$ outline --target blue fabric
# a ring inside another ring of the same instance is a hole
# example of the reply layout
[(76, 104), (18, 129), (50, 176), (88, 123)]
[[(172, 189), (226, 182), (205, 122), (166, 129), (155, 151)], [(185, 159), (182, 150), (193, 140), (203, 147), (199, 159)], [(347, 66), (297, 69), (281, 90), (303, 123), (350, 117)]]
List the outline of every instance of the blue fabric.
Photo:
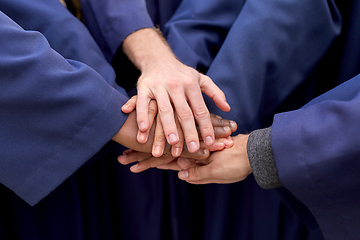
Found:
[(126, 115), (122, 114), (119, 105), (127, 100), (126, 96), (122, 95), (112, 87), (96, 72), (84, 64), (71, 60), (66, 61), (63, 57), (51, 49), (44, 36), (37, 32), (26, 32), (8, 18), (1, 13), (0, 42), (3, 47), (0, 59), (2, 92), (0, 97), (1, 109), (0, 125), (1, 131), (1, 182), (15, 192), (32, 206), (53, 190), (105, 145), (118, 130), (126, 119)]
[(84, 21), (99, 46), (103, 51), (108, 61), (110, 62), (125, 38), (131, 33), (142, 28), (154, 27), (153, 23), (149, 14), (147, 11), (145, 0), (81, 0), (81, 4)]
[(360, 115), (359, 111), (360, 99), (360, 75), (354, 78), (316, 99), (300, 110), (275, 115), (272, 131), (272, 142), (274, 155), (280, 178), (284, 186), (288, 189), (310, 209), (316, 218), (326, 239), (356, 239), (360, 233), (360, 228), (358, 224), (360, 220), (360, 195), (359, 191), (360, 183), (358, 175), (360, 167), (359, 162), (360, 153), (359, 146), (360, 139), (359, 124)]
[[(3, 76), (2, 81), (1, 108), (1, 172), (0, 199), (0, 238), (25, 240), (70, 239), (143, 239), (151, 240), (171, 239), (170, 220), (163, 183), (164, 179), (163, 171), (152, 170), (136, 175), (117, 162), (117, 157), (125, 148), (109, 140), (118, 130), (127, 117), (120, 112), (120, 107), (127, 99), (127, 93), (116, 83), (127, 80), (122, 75), (115, 80), (115, 73), (87, 29), (56, 0), (10, 1), (0, 1), (0, 9), (26, 29), (39, 31), (24, 31), (1, 13), (0, 30), (0, 41), (5, 50), (1, 52), (0, 66)], [(27, 182), (23, 191), (16, 192), (28, 202), (21, 200), (7, 185), (23, 186), (22, 181), (53, 152), (62, 156), (57, 165), (45, 172), (45, 181)], [(8, 161), (3, 160), (5, 153), (12, 156)], [(15, 114), (7, 119), (11, 112)], [(67, 61), (63, 57), (73, 59)]]
[(243, 6), (246, 1), (222, 0), (224, 1), (212, 0), (201, 0), (197, 1), (183, 0), (173, 16), (165, 25), (164, 33), (169, 44), (178, 58), (183, 62), (192, 67), (195, 67), (201, 70), (207, 69), (210, 65), (221, 46), (230, 28), (234, 22)]
[(174, 13), (182, 1), (180, 0), (170, 0), (172, 1), (166, 0), (148, 0), (146, 1), (148, 12), (155, 26), (159, 28), (160, 30), (164, 30), (164, 26)]
[[(202, 12), (222, 17), (225, 21), (232, 14), (219, 7), (211, 9), (212, 4), (207, 1), (196, 1), (196, 4), (185, 0), (166, 26), (167, 37), (172, 44), (175, 54), (186, 63), (204, 70), (225, 93), (232, 109), (229, 113), (223, 113), (216, 108), (211, 99), (206, 100), (210, 111), (237, 122), (239, 127), (238, 133), (247, 133), (255, 129), (267, 127), (272, 124), (274, 114), (299, 108), (315, 97), (354, 76), (360, 72), (359, 53), (359, 1), (341, 1), (309, 0), (303, 1), (293, 0), (259, 1), (255, 0), (241, 1), (227, 1), (227, 4), (233, 4), (232, 11), (239, 11), (236, 19), (219, 32), (218, 41), (206, 49), (212, 42), (203, 39), (217, 39), (210, 33), (197, 29), (204, 22)], [(311, 228), (316, 227), (317, 223), (307, 207), (285, 189), (266, 191), (258, 189), (252, 178), (247, 181), (229, 186), (205, 186), (202, 198), (205, 203), (202, 211), (209, 215), (204, 224), (208, 233), (204, 239), (216, 239), (227, 234), (229, 239), (241, 236), (246, 239), (323, 239), (317, 230), (309, 231), (297, 219), (293, 211)], [(258, 226), (253, 222), (262, 224), (268, 235), (260, 237), (251, 231)], [(249, 206), (253, 207), (253, 215), (246, 219), (241, 219), (240, 215), (248, 210)], [(279, 205), (290, 212), (286, 213), (278, 209), (271, 211)], [(255, 214), (257, 209), (264, 209), (264, 216)], [(190, 29), (198, 34), (187, 34)], [(279, 196), (286, 205), (282, 205)], [(235, 197), (238, 201), (231, 203)], [(209, 23), (211, 18), (206, 18)], [(329, 235), (324, 229), (325, 235)]]
[(122, 239), (151, 240), (170, 239), (170, 229), (167, 224), (169, 218), (166, 214), (166, 205), (162, 183), (164, 178), (155, 170), (151, 170), (142, 174), (132, 174), (128, 168), (120, 165), (115, 158), (125, 149), (114, 143), (109, 143), (87, 163), (50, 194), (35, 206), (31, 207), (8, 189), (0, 185), (1, 198), (0, 203), (0, 239), (27, 240), (54, 240), (73, 239), (79, 240)]

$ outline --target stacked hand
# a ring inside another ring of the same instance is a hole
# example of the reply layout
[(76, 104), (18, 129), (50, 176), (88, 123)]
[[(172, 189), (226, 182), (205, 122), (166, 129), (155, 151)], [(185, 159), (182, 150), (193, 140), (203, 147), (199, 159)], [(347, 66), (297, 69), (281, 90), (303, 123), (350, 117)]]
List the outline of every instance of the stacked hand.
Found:
[[(137, 121), (139, 130), (138, 139), (139, 143), (145, 143), (148, 138), (149, 130), (151, 126), (151, 120), (148, 110), (150, 100), (156, 100), (158, 108), (159, 114), (158, 124), (162, 125), (165, 138), (169, 144), (175, 145), (179, 154), (183, 146), (183, 141), (179, 141), (183, 137), (187, 146), (188, 151), (194, 153), (200, 148), (199, 137), (195, 122), (198, 124), (203, 142), (209, 146), (214, 143), (215, 138), (209, 112), (203, 99), (202, 93), (204, 93), (213, 99), (216, 105), (223, 111), (229, 111), (230, 107), (226, 101), (224, 93), (216, 86), (210, 78), (183, 64), (175, 58), (171, 50), (159, 33), (152, 29), (142, 29), (126, 37), (124, 41), (123, 46), (123, 50), (129, 58), (141, 71), (141, 75), (137, 83), (138, 97), (136, 101), (137, 113)], [(153, 151), (154, 155), (161, 156), (161, 146)], [(182, 130), (180, 133), (179, 126)]]
[[(230, 136), (236, 129), (236, 123), (210, 114), (202, 97), (202, 92), (213, 99), (216, 105), (223, 111), (229, 111), (230, 107), (226, 101), (224, 93), (214, 84), (210, 78), (183, 64), (177, 60), (163, 38), (153, 29), (142, 29), (126, 37), (123, 46), (123, 50), (132, 62), (140, 69), (141, 73), (137, 86), (138, 96), (131, 99), (121, 108), (125, 113), (129, 113), (128, 119), (114, 139), (133, 150), (126, 150), (123, 155), (119, 157), (119, 162), (123, 164), (139, 162), (131, 167), (131, 171), (140, 172), (152, 167), (167, 169), (179, 170), (179, 177), (187, 182), (198, 184), (217, 182), (218, 183), (228, 183), (243, 180), (251, 171), (246, 152), (247, 135), (234, 136), (235, 146), (231, 148), (234, 144)], [(123, 137), (125, 133), (127, 142), (121, 142), (119, 136)], [(135, 139), (133, 132), (135, 128), (138, 134)]]
[[(177, 165), (175, 160), (180, 156), (192, 158), (203, 159), (208, 157), (210, 152), (220, 150), (232, 146), (233, 143), (229, 136), (238, 128), (235, 122), (223, 119), (221, 117), (211, 114), (211, 121), (216, 140), (213, 144), (209, 146), (204, 143), (200, 134), (199, 135), (201, 149), (192, 154), (186, 147), (179, 152), (179, 148), (176, 147), (176, 145), (172, 146), (166, 143), (163, 130), (158, 115), (157, 120), (154, 126), (156, 126), (154, 130), (150, 131), (150, 133), (154, 132), (154, 138), (149, 137), (149, 140), (152, 139), (152, 156), (150, 153), (135, 149), (125, 151), (123, 155), (119, 157), (119, 162), (123, 164), (127, 164), (135, 162), (140, 162), (132, 167), (130, 171), (136, 172), (140, 172), (152, 167), (168, 167)], [(123, 107), (126, 111), (133, 110), (136, 105), (136, 96), (128, 101)], [(150, 102), (153, 107), (149, 113), (150, 119), (154, 119), (156, 112), (154, 102)], [(179, 122), (176, 122), (180, 138), (179, 142), (183, 142), (184, 140), (181, 127), (179, 126)], [(154, 154), (154, 150), (158, 147), (161, 148), (161, 155)]]

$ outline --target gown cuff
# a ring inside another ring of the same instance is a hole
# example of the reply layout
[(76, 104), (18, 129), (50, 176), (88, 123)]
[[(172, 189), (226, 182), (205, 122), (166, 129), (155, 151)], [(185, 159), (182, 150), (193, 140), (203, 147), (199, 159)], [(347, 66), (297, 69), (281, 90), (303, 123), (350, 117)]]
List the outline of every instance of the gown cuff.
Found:
[(253, 173), (255, 179), (260, 187), (264, 189), (271, 189), (281, 187), (283, 186), (278, 175), (272, 150), (271, 145), (271, 137), (270, 135), (271, 131), (271, 127), (267, 128), (253, 131), (249, 136), (247, 145), (247, 149), (249, 160)]

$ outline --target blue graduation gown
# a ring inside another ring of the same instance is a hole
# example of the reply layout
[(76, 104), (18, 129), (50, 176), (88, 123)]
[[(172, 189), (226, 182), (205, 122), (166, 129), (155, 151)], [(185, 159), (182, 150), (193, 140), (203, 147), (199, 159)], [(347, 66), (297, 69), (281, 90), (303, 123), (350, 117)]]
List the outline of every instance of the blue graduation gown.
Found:
[(360, 192), (360, 181), (358, 175), (360, 167), (359, 161), (360, 153), (359, 149), (360, 141), (359, 123), (360, 115), (359, 109), (360, 103), (360, 75), (357, 76), (312, 101), (304, 107), (298, 110), (275, 115), (271, 136), (274, 156), (280, 179), (284, 185), (297, 198), (309, 208), (316, 219), (326, 239), (357, 239), (360, 233)]
[[(155, 239), (169, 239), (168, 223), (162, 187), (163, 177), (159, 171), (149, 171), (141, 175), (132, 174), (127, 167), (121, 166), (116, 158), (125, 149), (119, 145), (109, 141), (122, 125), (127, 117), (120, 112), (120, 107), (128, 98), (126, 92), (118, 86), (113, 70), (87, 29), (56, 0), (22, 1), (10, 1), (0, 1), (0, 9), (27, 30), (36, 30), (40, 32), (23, 30), (1, 13), (0, 41), (4, 49), (1, 53), (2, 90), (1, 99), (1, 156), (10, 156), (1, 160), (0, 211), (0, 239)], [(20, 195), (25, 201), (19, 198), (16, 194)]]
[[(222, 11), (221, 4), (216, 5), (216, 1), (188, 1), (184, 0), (166, 27), (167, 37), (177, 56), (192, 66), (208, 69), (207, 73), (225, 93), (232, 108), (231, 113), (221, 113), (210, 99), (206, 99), (210, 110), (224, 117), (237, 121), (240, 133), (247, 133), (254, 129), (271, 126), (274, 113), (299, 108), (313, 98), (359, 73), (359, 16), (359, 3), (355, 1), (338, 2), (321, 0), (295, 1), (223, 1), (235, 7), (229, 7)], [(217, 239), (221, 236), (226, 236), (230, 239), (235, 237), (250, 239), (317, 239), (322, 237), (303, 228), (296, 220), (290, 223), (295, 215), (284, 211), (287, 207), (282, 206), (277, 196), (272, 195), (273, 191), (260, 190), (255, 185), (254, 180), (250, 178), (242, 183), (226, 186), (205, 186), (204, 212), (208, 212), (210, 216), (203, 225), (207, 227), (206, 239)], [(283, 201), (310, 227), (316, 227), (316, 221), (305, 206), (294, 198), (286, 189), (276, 190)], [(229, 8), (239, 12), (233, 22), (229, 24)], [(222, 25), (207, 24), (212, 21), (211, 13), (218, 17)], [(263, 237), (251, 230), (260, 228), (267, 227)], [(249, 211), (250, 206), (253, 214), (242, 220), (243, 213)], [(258, 208), (263, 209), (265, 217), (257, 212)], [(194, 60), (188, 60), (188, 52)], [(196, 34), (186, 34), (191, 30)], [(236, 198), (234, 202), (229, 201)], [(224, 222), (231, 224), (220, 224)]]
[(30, 204), (34, 205), (53, 190), (105, 145), (118, 130), (126, 119), (126, 115), (121, 113), (119, 105), (128, 99), (112, 87), (95, 71), (86, 65), (76, 61), (66, 60), (51, 48), (45, 38), (38, 32), (29, 32), (22, 29), (3, 14), (1, 14), (1, 43), (3, 47), (0, 66), (2, 74), (1, 113), (1, 183), (9, 188)]

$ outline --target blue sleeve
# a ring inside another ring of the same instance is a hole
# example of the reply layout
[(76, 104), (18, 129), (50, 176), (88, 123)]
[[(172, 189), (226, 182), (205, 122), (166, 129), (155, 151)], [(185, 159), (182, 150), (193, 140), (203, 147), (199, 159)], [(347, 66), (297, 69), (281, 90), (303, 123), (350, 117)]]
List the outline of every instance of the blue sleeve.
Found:
[(81, 0), (81, 3), (84, 21), (96, 41), (104, 53), (109, 62), (111, 61), (124, 39), (130, 34), (142, 28), (150, 28), (154, 27), (151, 19), (147, 11), (145, 0)]
[(43, 35), (38, 32), (24, 30), (1, 12), (0, 13), (0, 61), (1, 82), (0, 95), (0, 157), (0, 182), (13, 191), (32, 206), (52, 191), (106, 144), (120, 128), (126, 119), (126, 115), (122, 114), (120, 108), (127, 98), (112, 87), (96, 72), (84, 64), (71, 60), (66, 61), (61, 55), (51, 49)]
[(175, 13), (170, 20), (166, 23), (164, 33), (169, 44), (177, 57), (184, 63), (192, 67), (200, 69), (207, 69), (216, 55), (226, 36), (231, 26), (234, 22), (240, 11), (245, 1), (231, 0), (199, 0), (195, 1), (191, 0), (183, 0)]
[[(211, 99), (205, 98), (211, 112), (216, 113), (226, 118), (235, 120), (238, 124), (238, 130), (243, 133), (270, 125), (274, 114), (278, 108), (292, 93), (298, 87), (302, 84), (323, 56), (335, 38), (341, 32), (341, 17), (333, 1), (319, 0), (279, 0), (269, 1), (252, 0), (246, 1), (239, 15), (230, 30), (219, 52), (212, 63), (207, 74), (224, 91), (232, 109), (229, 113), (223, 113), (216, 107)], [(264, 126), (264, 119), (269, 119), (269, 125)]]
[[(225, 40), (206, 74), (223, 90), (232, 109), (229, 113), (224, 113), (217, 108), (211, 99), (205, 96), (206, 103), (210, 111), (225, 118), (235, 120), (238, 124), (238, 133), (247, 133), (256, 129), (270, 126), (274, 115), (285, 101), (304, 83), (326, 52), (336, 37), (340, 34), (342, 22), (340, 14), (333, 0), (276, 0), (270, 1), (250, 0), (245, 2), (238, 16), (227, 35)], [(299, 207), (292, 208), (302, 219), (308, 225), (314, 225), (313, 219), (307, 214), (299, 213)], [(290, 207), (296, 200), (291, 196), (285, 193), (287, 203)]]
[(65, 58), (75, 60), (86, 64), (95, 70), (111, 85), (124, 94), (127, 93), (117, 85), (114, 69), (105, 58), (103, 53), (83, 23), (76, 18), (57, 0), (19, 0), (15, 1), (11, 0), (1, 0), (0, 5), (1, 11), (26, 30), (32, 30), (41, 32), (45, 36), (51, 47)]
[(275, 115), (271, 136), (272, 146), (276, 164), (281, 182), (288, 189), (312, 211), (326, 239), (356, 239), (360, 233), (359, 227), (360, 217), (360, 182), (359, 178), (360, 164), (360, 130), (359, 125), (360, 121), (360, 74), (327, 93), (315, 99), (303, 108), (295, 111)]

